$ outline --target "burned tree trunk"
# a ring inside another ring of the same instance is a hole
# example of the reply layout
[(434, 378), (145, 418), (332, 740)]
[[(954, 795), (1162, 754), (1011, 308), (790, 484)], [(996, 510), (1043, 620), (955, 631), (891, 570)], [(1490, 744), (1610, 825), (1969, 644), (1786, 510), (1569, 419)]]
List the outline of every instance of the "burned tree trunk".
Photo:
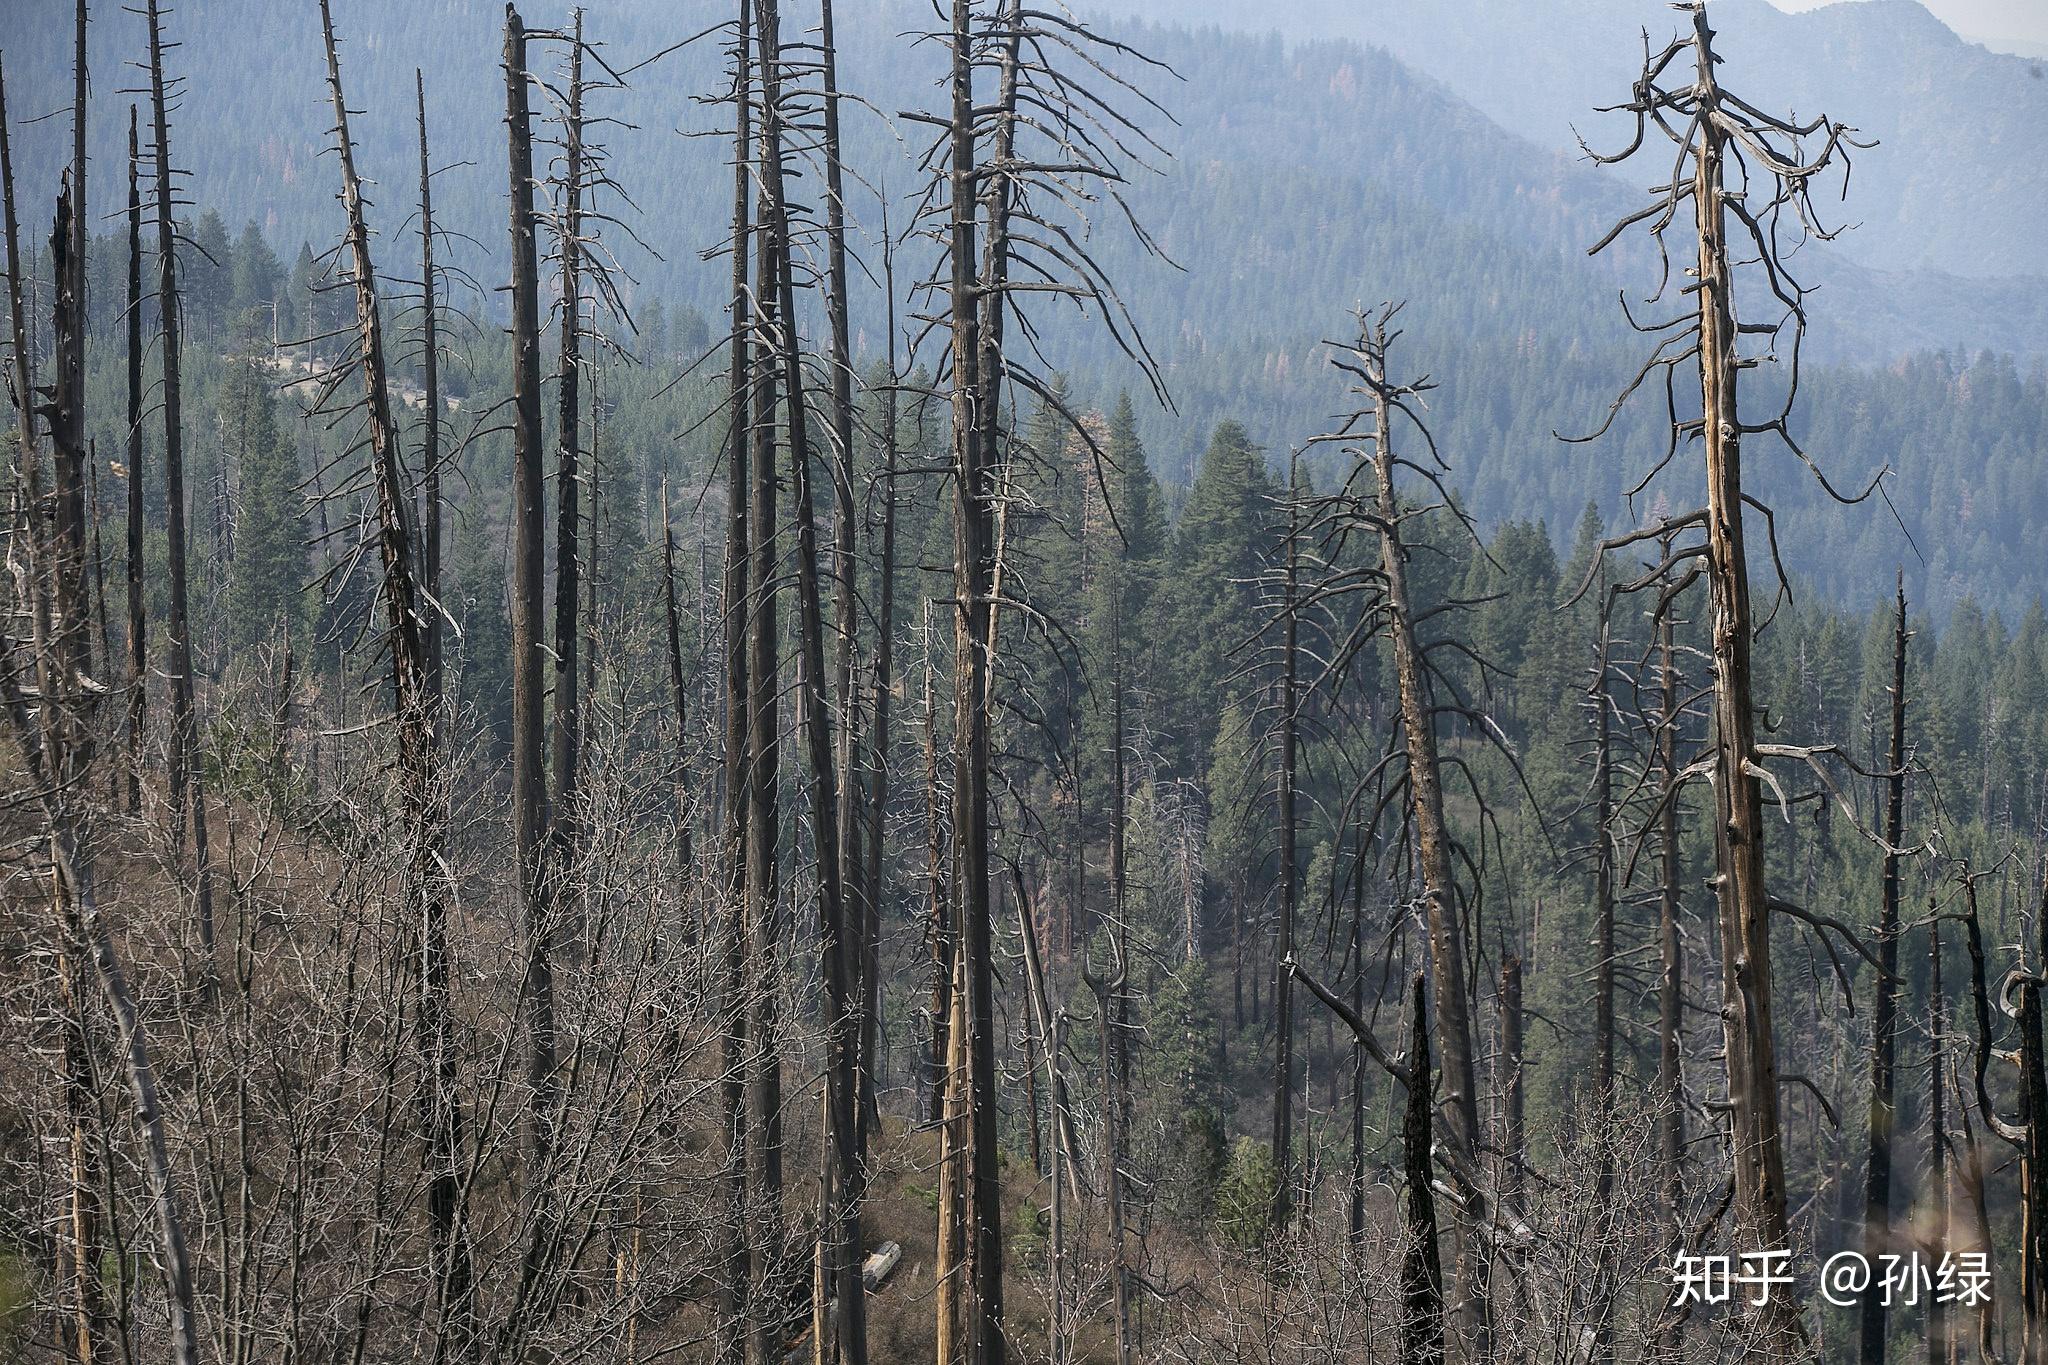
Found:
[(965, 1075), (949, 1068), (948, 1085), (962, 1093), (968, 1160), (967, 1332), (972, 1365), (1000, 1365), (1004, 1358), (1001, 1217), (997, 1146), (989, 861), (989, 799), (993, 541), (995, 469), (984, 439), (995, 419), (986, 409), (993, 388), (984, 372), (983, 293), (976, 273), (979, 175), (973, 83), (975, 43), (971, 0), (953, 0), (951, 34), (950, 196), (949, 284), (953, 417), (955, 668), (954, 868), (963, 1000), (956, 1000), (955, 1013), (968, 1035), (954, 1044), (965, 1060)]
[(855, 1015), (854, 975), (858, 950), (847, 909), (839, 838), (841, 801), (830, 727), (823, 607), (809, 436), (792, 274), (790, 220), (784, 189), (782, 58), (777, 0), (758, 0), (757, 21), (762, 120), (760, 173), (764, 190), (764, 269), (771, 270), (780, 311), (767, 336), (777, 344), (791, 473), (798, 596), (800, 718), (810, 767), (825, 1019), (828, 1165), (821, 1222), (831, 1280), (836, 1290), (836, 1347), (852, 1365), (866, 1365), (865, 1297), (861, 1271), (858, 1200), (861, 1171), (857, 1101), (858, 1021)]
[[(581, 270), (584, 159), (582, 10), (575, 12), (566, 109), (562, 119), (564, 150), (563, 201), (557, 226), (561, 279), (561, 324), (558, 383), (554, 632), (550, 661), (553, 701), (549, 741), (552, 784), (546, 878), (551, 915), (558, 931), (569, 922), (577, 841), (577, 792), (580, 737), (579, 541), (581, 464), (580, 407), (582, 317)], [(577, 952), (571, 931), (570, 953)]]
[[(756, 140), (755, 282), (752, 293), (750, 528), (749, 746), (751, 770), (747, 912), (751, 1057), (749, 1080), (749, 1363), (762, 1365), (779, 1350), (786, 1295), (780, 1283), (784, 1250), (782, 1099), (778, 947), (782, 934), (778, 919), (779, 771), (778, 482), (776, 459), (778, 353), (775, 341), (780, 316), (780, 261), (770, 207), (767, 113), (764, 107)], [(760, 0), (755, 0), (756, 68), (765, 105), (769, 64), (780, 59), (761, 27)]]
[(194, 862), (197, 920), (206, 995), (211, 998), (215, 973), (213, 900), (205, 799), (195, 751), (197, 740), (188, 601), (187, 536), (184, 478), (180, 304), (177, 285), (173, 174), (169, 148), (167, 85), (160, 0), (147, 0), (151, 98), (154, 127), (155, 211), (157, 232), (159, 326), (162, 344), (162, 401), (165, 429), (163, 456), (167, 514), (168, 631), (171, 717), (169, 791), (174, 841), (182, 850), (189, 818)]
[(148, 675), (145, 599), (143, 585), (144, 473), (142, 329), (142, 206), (139, 177), (138, 114), (131, 104), (128, 138), (126, 345), (126, 618), (127, 622), (126, 805), (131, 816), (140, 812), (142, 756)]
[(443, 620), (441, 571), (442, 529), (438, 307), (434, 247), (434, 229), (423, 72), (416, 67), (416, 96), (419, 145), (419, 202), (421, 257), (421, 350), (423, 405), (421, 436), (422, 519), (420, 531), (421, 576), (424, 599), (424, 695), (438, 735), (443, 710)]
[[(450, 983), (439, 793), (441, 757), (421, 594), (414, 568), (415, 541), (410, 520), (412, 493), (405, 476), (391, 394), (381, 307), (370, 249), (370, 236), (348, 119), (329, 0), (321, 0), (321, 20), (342, 182), (348, 268), (356, 305), (357, 364), (361, 367), (377, 513), (377, 537), (396, 714), (401, 798), (409, 848), (405, 894), (419, 922), (419, 1046), (422, 1077), (420, 1115), (427, 1146), (427, 1202), (435, 1302), (441, 1317), (436, 1349), (467, 1360), (473, 1331), (469, 1313), (473, 1274), (459, 1207), (464, 1166), (454, 1044), (449, 1032)], [(422, 139), (422, 188), (424, 192), (425, 143)]]
[(1279, 726), (1280, 903), (1275, 942), (1274, 1020), (1275, 1042), (1271, 1138), (1276, 1173), (1272, 1226), (1283, 1235), (1290, 1223), (1293, 1179), (1293, 1088), (1295, 1032), (1292, 979), (1286, 965), (1293, 955), (1297, 897), (1298, 823), (1296, 810), (1298, 618), (1301, 518), (1298, 462), (1291, 462), (1282, 592), (1283, 635), (1277, 722)]
[(549, 1169), (553, 1159), (557, 1079), (553, 978), (554, 920), (546, 892), (545, 840), (547, 826), (541, 665), (544, 533), (538, 272), (526, 33), (518, 12), (508, 5), (503, 55), (509, 135), (513, 416), (512, 526), (514, 563), (511, 631), (513, 699), (512, 813), (521, 920), (526, 939), (524, 1003), (528, 1097), (525, 1119), (524, 1194), (532, 1248), (547, 1243), (544, 1226), (550, 1220)]
[(862, 1003), (860, 1037), (861, 1122), (870, 1132), (880, 1127), (875, 1073), (880, 1009), (880, 923), (885, 823), (888, 802), (892, 703), (894, 694), (893, 639), (895, 624), (898, 434), (899, 375), (897, 369), (893, 250), (885, 215), (883, 230), (883, 271), (888, 339), (888, 384), (882, 395), (882, 456), (883, 520), (880, 537), (878, 590), (870, 787), (868, 792), (865, 878), (859, 904), (867, 922), (863, 934)]
[(1483, 1196), (1474, 1179), (1479, 1130), (1461, 907), (1453, 870), (1452, 836), (1447, 821), (1427, 665), (1415, 633), (1416, 610), (1408, 582), (1408, 549), (1399, 532), (1402, 510), (1396, 484), (1391, 422), (1407, 391), (1391, 382), (1385, 363), (1389, 337), (1384, 313), (1362, 338), (1358, 352), (1372, 404), (1373, 433), (1370, 446), (1387, 630), (1393, 650), (1403, 740), (1406, 745), (1408, 797), (1425, 900), (1437, 1036), (1443, 1092), (1438, 1102), (1439, 1130), (1464, 1207), (1452, 1220), (1453, 1276), (1451, 1303), (1461, 1359), (1485, 1357), (1487, 1255), (1481, 1230), (1485, 1225)]
[[(1864, 1253), (1874, 1265), (1891, 1250), (1891, 1189), (1896, 1035), (1900, 873), (1899, 848), (1903, 835), (1907, 639), (1906, 608), (1901, 576), (1896, 602), (1885, 818), (1885, 834), (1879, 928), (1879, 957), (1872, 1014), (1871, 1094), (1868, 1123), (1869, 1148), (1864, 1211)], [(1863, 1365), (1884, 1365), (1887, 1345), (1887, 1295), (1865, 1295), (1860, 1314), (1860, 1359)]]
[[(1682, 871), (1678, 821), (1681, 783), (1678, 748), (1681, 709), (1673, 617), (1669, 610), (1660, 614), (1657, 624), (1659, 659), (1659, 715), (1656, 739), (1657, 762), (1661, 786), (1658, 836), (1660, 857), (1658, 938), (1659, 944), (1659, 997), (1657, 1101), (1661, 1109), (1659, 1150), (1663, 1167), (1661, 1183), (1668, 1212), (1666, 1245), (1674, 1255), (1682, 1247), (1684, 1194), (1683, 1162), (1685, 1145), (1683, 1077), (1681, 1067), (1684, 968), (1680, 924)], [(1665, 1360), (1682, 1358), (1681, 1324), (1667, 1313), (1658, 1344)]]
[(718, 1244), (719, 1290), (716, 1348), (717, 1365), (736, 1365), (744, 1359), (747, 1275), (747, 1097), (749, 1004), (748, 933), (749, 852), (752, 781), (750, 746), (749, 626), (751, 617), (749, 525), (749, 264), (751, 118), (750, 0), (739, 0), (734, 42), (734, 196), (731, 226), (731, 307), (726, 461), (727, 531), (722, 612), (725, 696), (723, 771), (725, 880), (721, 919), (716, 932), (721, 1050), (721, 1121), (724, 1132), (724, 1186)]

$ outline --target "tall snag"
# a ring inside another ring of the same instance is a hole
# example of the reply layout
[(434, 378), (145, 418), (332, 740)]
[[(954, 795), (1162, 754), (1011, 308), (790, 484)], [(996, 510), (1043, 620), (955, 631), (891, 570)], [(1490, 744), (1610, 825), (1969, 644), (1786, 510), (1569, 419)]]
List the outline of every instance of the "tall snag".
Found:
[(409, 847), (404, 895), (418, 926), (420, 1117), (427, 1148), (427, 1208), (432, 1252), (433, 1300), (441, 1318), (435, 1350), (467, 1359), (471, 1337), (470, 1300), (473, 1276), (458, 1207), (464, 1166), (454, 1047), (449, 1028), (450, 971), (448, 962), (444, 843), (439, 813), (440, 755), (424, 615), (438, 605), (423, 606), (414, 564), (413, 493), (405, 471), (392, 399), (382, 313), (329, 0), (321, 0), (320, 10), (345, 220), (346, 277), (357, 305), (353, 365), (339, 366), (316, 406), (325, 407), (348, 368), (360, 369), (377, 518), (375, 534), (393, 682), (401, 811)]
[[(1680, 440), (1699, 439), (1707, 504), (1607, 543), (1605, 549), (1684, 532), (1666, 560), (1634, 586), (1654, 586), (1668, 567), (1703, 559), (1710, 587), (1713, 678), (1710, 762), (1716, 817), (1716, 900), (1722, 958), (1723, 1014), (1735, 1209), (1740, 1247), (1789, 1246), (1770, 953), (1772, 899), (1766, 885), (1761, 773), (1768, 756), (1813, 761), (1818, 750), (1758, 744), (1752, 652), (1756, 632), (1745, 536), (1742, 442), (1747, 435), (1773, 434), (1839, 498), (1789, 432), (1788, 419), (1798, 391), (1798, 356), (1806, 319), (1801, 285), (1787, 272), (1780, 230), (1788, 216), (1806, 235), (1828, 237), (1812, 218), (1811, 190), (1817, 178), (1849, 154), (1848, 127), (1822, 118), (1801, 124), (1773, 118), (1721, 87), (1704, 0), (1686, 4), (1692, 31), (1646, 59), (1629, 101), (1617, 107), (1634, 117), (1634, 136), (1619, 153), (1590, 155), (1604, 165), (1626, 160), (1642, 147), (1653, 128), (1672, 143), (1677, 157), (1671, 178), (1592, 246), (1597, 254), (1633, 225), (1646, 224), (1670, 278), (1669, 229), (1688, 215), (1695, 240), (1687, 309), (1666, 323), (1638, 324), (1658, 342), (1587, 442), (1604, 434), (1629, 396), (1659, 369), (1665, 370), (1670, 443), (1638, 490), (1675, 460)], [(1760, 360), (1738, 354), (1738, 340), (1752, 333), (1781, 344), (1790, 354), (1790, 379), (1783, 406), (1765, 421), (1746, 417), (1737, 401), (1737, 375)], [(1789, 1289), (1747, 1309), (1765, 1353), (1781, 1357), (1804, 1349), (1797, 1292)], [(1771, 305), (1782, 310), (1776, 322), (1738, 323), (1736, 266), (1752, 253)], [(1682, 417), (1677, 409), (1678, 372), (1696, 361), (1702, 417)], [(1813, 134), (1825, 137), (1819, 152), (1807, 158), (1799, 143)], [(1731, 218), (1744, 243), (1730, 245)]]
[(422, 588), (426, 604), (424, 615), (424, 694), (439, 733), (443, 698), (443, 636), (441, 566), (442, 546), (441, 455), (440, 444), (439, 326), (433, 214), (423, 71), (415, 69), (419, 154), (419, 206), (421, 258), (421, 318), (420, 355), (422, 378), (420, 559)]
[(865, 1291), (862, 1283), (858, 1204), (861, 1170), (857, 1105), (858, 1021), (855, 1014), (858, 929), (848, 913), (840, 839), (842, 798), (830, 726), (821, 577), (816, 532), (817, 513), (794, 288), (790, 210), (785, 197), (784, 137), (786, 99), (777, 0), (758, 0), (756, 19), (760, 82), (764, 271), (770, 271), (776, 306), (763, 342), (775, 346), (793, 491), (799, 646), (799, 715), (810, 772), (824, 999), (828, 1161), (820, 1222), (827, 1269), (834, 1292), (834, 1328), (838, 1352), (855, 1365), (866, 1362)]
[(511, 632), (513, 701), (512, 815), (520, 916), (527, 944), (523, 1000), (529, 1097), (525, 1116), (524, 1193), (530, 1250), (520, 1292), (531, 1295), (539, 1258), (547, 1253), (557, 1094), (553, 964), (556, 926), (546, 892), (545, 839), (547, 819), (541, 666), (544, 533), (538, 268), (526, 28), (514, 6), (507, 6), (502, 66), (506, 83), (511, 254), (511, 315), (513, 382), (513, 571)]
[[(1901, 577), (1897, 592), (1893, 642), (1890, 730), (1886, 784), (1884, 850), (1879, 927), (1879, 964), (1873, 988), (1871, 1087), (1863, 1236), (1865, 1256), (1874, 1264), (1891, 1251), (1891, 1186), (1895, 1108), (1894, 1095), (1897, 1012), (1900, 858), (1899, 848), (1903, 835), (1907, 642), (1906, 604)], [(1860, 1312), (1860, 1360), (1863, 1365), (1884, 1365), (1887, 1341), (1887, 1295), (1865, 1295)]]
[(750, 563), (749, 285), (751, 110), (750, 0), (739, 0), (732, 51), (734, 116), (730, 323), (726, 447), (727, 524), (721, 619), (724, 645), (724, 894), (716, 934), (724, 1175), (717, 1255), (718, 1310), (715, 1351), (719, 1365), (735, 1365), (744, 1358), (747, 1273), (747, 1156), (748, 906), (752, 776), (750, 750), (752, 692), (749, 685)]
[(131, 815), (140, 811), (142, 757), (147, 689), (146, 605), (143, 584), (144, 483), (142, 293), (142, 205), (139, 174), (138, 110), (131, 104), (128, 137), (126, 344), (126, 648), (127, 670), (126, 747), (127, 809)]
[(583, 14), (575, 10), (570, 48), (566, 107), (561, 116), (564, 166), (556, 229), (561, 284), (557, 430), (554, 634), (550, 662), (553, 701), (549, 735), (552, 784), (546, 880), (552, 918), (557, 926), (568, 924), (577, 844), (577, 812), (581, 733), (579, 594), (580, 487), (586, 476), (581, 467), (582, 296), (584, 160)]
[(1477, 1169), (1481, 1144), (1467, 979), (1465, 895), (1454, 873), (1455, 837), (1448, 822), (1436, 727), (1440, 713), (1464, 714), (1481, 734), (1492, 733), (1489, 722), (1457, 705), (1455, 689), (1438, 696), (1440, 678), (1415, 630), (1419, 610), (1408, 579), (1409, 546), (1403, 527), (1422, 510), (1406, 503), (1396, 483), (1397, 468), (1420, 473), (1434, 485), (1440, 477), (1421, 460), (1396, 455), (1393, 432), (1396, 419), (1406, 419), (1434, 458), (1435, 444), (1415, 410), (1433, 384), (1426, 378), (1397, 383), (1388, 373), (1388, 348), (1401, 333), (1389, 329), (1401, 306), (1389, 305), (1359, 317), (1359, 336), (1332, 357), (1364, 405), (1331, 434), (1318, 438), (1350, 453), (1356, 467), (1345, 488), (1362, 483), (1363, 493), (1341, 493), (1324, 500), (1323, 522), (1337, 539), (1362, 530), (1376, 537), (1379, 554), (1366, 588), (1372, 601), (1337, 660), (1347, 665), (1364, 639), (1382, 635), (1391, 645), (1398, 696), (1398, 733), (1405, 757), (1402, 779), (1420, 879), (1442, 1090), (1438, 1100), (1437, 1140), (1457, 1198), (1450, 1226), (1453, 1265), (1450, 1307), (1459, 1359), (1482, 1359), (1487, 1353), (1488, 1212)]
[(184, 480), (180, 305), (176, 266), (173, 171), (169, 147), (168, 108), (172, 79), (166, 77), (160, 0), (147, 0), (151, 100), (154, 128), (155, 213), (157, 232), (159, 328), (162, 348), (162, 402), (165, 432), (163, 456), (167, 515), (168, 633), (171, 716), (169, 792), (174, 841), (182, 853), (189, 818), (195, 877), (197, 918), (205, 995), (212, 997), (214, 974), (214, 910), (204, 791), (196, 757), (197, 723), (192, 672), (187, 563), (187, 522)]

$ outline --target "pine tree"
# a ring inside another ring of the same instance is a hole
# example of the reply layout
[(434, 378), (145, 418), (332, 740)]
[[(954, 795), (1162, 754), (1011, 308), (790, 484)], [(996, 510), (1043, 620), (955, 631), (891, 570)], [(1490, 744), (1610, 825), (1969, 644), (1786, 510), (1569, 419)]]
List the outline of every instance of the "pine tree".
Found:
[(270, 376), (251, 357), (234, 362), (221, 403), (221, 420), (240, 477), (235, 557), (230, 570), (227, 599), (227, 624), (230, 647), (238, 654), (277, 637), (281, 625), (288, 638), (300, 639), (308, 621), (305, 506), (300, 487), (303, 478), (297, 447), (279, 426)]

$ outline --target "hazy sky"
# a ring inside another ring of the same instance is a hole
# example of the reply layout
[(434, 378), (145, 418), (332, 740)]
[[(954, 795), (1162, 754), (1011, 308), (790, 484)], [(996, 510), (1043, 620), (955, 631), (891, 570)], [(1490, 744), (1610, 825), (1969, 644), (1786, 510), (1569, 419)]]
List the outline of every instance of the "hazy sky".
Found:
[[(2048, 0), (1922, 0), (1925, 6), (1959, 34), (1995, 46), (1994, 40), (2004, 40), (2033, 47), (2048, 47)], [(1779, 8), (1792, 11), (1808, 10), (1833, 0), (1771, 0)]]

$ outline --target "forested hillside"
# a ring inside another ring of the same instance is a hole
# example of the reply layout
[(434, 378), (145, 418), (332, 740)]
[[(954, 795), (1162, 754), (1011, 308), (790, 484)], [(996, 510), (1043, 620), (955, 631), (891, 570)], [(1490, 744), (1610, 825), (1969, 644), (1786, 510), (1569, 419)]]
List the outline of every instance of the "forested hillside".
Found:
[[(1171, 112), (1125, 190), (1166, 259), (1152, 258), (1104, 221), (1088, 247), (1118, 285), (1166, 377), (1171, 413), (1139, 394), (1139, 421), (1164, 483), (1184, 488), (1207, 431), (1224, 417), (1241, 421), (1277, 463), (1300, 437), (1299, 413), (1334, 411), (1338, 394), (1317, 354), (1330, 311), (1396, 294), (1410, 301), (1419, 366), (1443, 378), (1446, 434), (1460, 452), (1458, 484), (1481, 519), (1542, 518), (1559, 536), (1587, 499), (1627, 520), (1623, 451), (1656, 435), (1626, 419), (1606, 445), (1571, 449), (1551, 439), (1605, 406), (1608, 375), (1630, 363), (1628, 327), (1612, 300), (1625, 281), (1645, 278), (1644, 257), (1588, 260), (1585, 251), (1658, 166), (1602, 171), (1555, 147), (1557, 133), (1520, 118), (1517, 137), (1383, 51), (1339, 41), (1297, 44), (1227, 32), (1116, 28), (1166, 67), (1132, 72)], [(1894, 125), (1930, 120), (1951, 103), (1929, 84), (1872, 81), (1852, 120), (1886, 143), (1857, 153), (1854, 201), (1821, 206), (1828, 225), (1859, 224), (1836, 243), (1809, 243), (1797, 256), (1813, 320), (1806, 391), (1814, 406), (1816, 449), (1860, 476), (1890, 466), (1905, 534), (1882, 518), (1843, 526), (1788, 467), (1756, 471), (1806, 544), (1828, 543), (1826, 557), (1791, 552), (1792, 566), (1836, 600), (1867, 605), (1903, 560), (1916, 598), (1943, 615), (1967, 590), (2016, 615), (2048, 586), (1979, 509), (2048, 504), (2035, 462), (2011, 457), (2038, 443), (2048, 287), (2040, 278), (1977, 280), (1984, 255), (1937, 207), (1970, 202), (1973, 220), (2026, 236), (2038, 214), (1962, 188), (1862, 192), (1888, 177)], [(228, 60), (242, 76), (192, 111), (189, 190), (195, 217), (216, 213), (201, 270), (252, 222), (284, 261), (331, 238), (333, 190), (320, 162), (329, 118), (302, 73), (319, 67), (317, 24), (254, 21), (239, 0), (217, 0), (183, 17), (190, 44)], [(441, 217), (453, 234), (451, 295), (487, 327), (502, 323), (502, 236), (492, 205), (494, 118), (454, 93), (492, 79), (494, 8), (485, 4), (395, 5), (364, 7), (364, 54), (413, 54), (364, 64), (358, 137), (374, 200), (394, 194), (411, 174), (411, 67), (433, 53), (425, 97), (449, 161), (436, 180)], [(718, 230), (722, 155), (712, 137), (715, 45), (707, 38), (664, 57), (659, 81), (638, 82), (604, 139), (621, 163), (662, 167), (629, 183), (631, 237), (615, 233), (624, 299), (718, 315), (722, 268), (699, 253)], [(881, 187), (911, 183), (916, 138), (891, 115), (921, 103), (938, 71), (927, 50), (893, 42), (923, 22), (914, 7), (874, 6), (843, 36), (845, 83), (868, 102), (848, 109), (846, 138), (865, 171), (848, 189), (858, 255), (855, 293), (871, 305)], [(1120, 383), (1108, 339), (1045, 307), (1040, 322), (1078, 394), (1106, 406)], [(1872, 207), (1903, 212), (1919, 240), (1949, 243), (1935, 270), (1879, 274), (1858, 265)], [(16, 45), (16, 104), (39, 113), (63, 103), (62, 24), (42, 24)], [(662, 9), (627, 3), (607, 15), (606, 52), (636, 61), (679, 41)], [(1553, 66), (1603, 32), (1632, 32), (1655, 6), (1621, 24), (1573, 14), (1544, 39)], [(59, 118), (23, 129), (22, 165), (49, 176), (67, 152)], [(1634, 45), (1606, 43), (1571, 82), (1626, 65)], [(119, 165), (121, 121), (104, 120), (92, 134), (95, 160)], [(1941, 58), (1925, 68), (1949, 87), (1978, 91), (1970, 64)], [(1781, 29), (1744, 9), (1729, 27), (1732, 44)], [(1558, 83), (1474, 79), (1464, 90), (1523, 88), (1559, 100)], [(140, 20), (123, 12), (103, 17), (109, 42), (133, 44)], [(2047, 130), (2048, 115), (2023, 98), (1999, 117)], [(864, 363), (878, 353), (879, 333), (862, 327), (854, 344)], [(1798, 88), (1773, 54), (1762, 84)], [(1358, 34), (1395, 44), (1409, 18)], [(1884, 375), (1902, 365), (1914, 376), (1911, 396)]]
[[(1089, 19), (1006, 0), (523, 10), (462, 0), (40, 4), (7, 35), (0, 119), (9, 480), (0, 607), (0, 1141), (0, 1360), (710, 1364), (1186, 1362), (2048, 1361), (2048, 577), (2032, 529), (2048, 499), (2048, 286), (1973, 268), (1937, 177), (1864, 176), (1859, 97), (1907, 130), (1947, 126), (1898, 82), (1793, 79), (1912, 6), (1790, 25), (1742, 0), (1516, 21), (1570, 77), (1488, 103), (1369, 45)], [(1611, 104), (1583, 157), (1513, 111)], [(1926, 33), (1905, 50), (1974, 99), (2010, 93)], [(2039, 176), (1978, 205), (1984, 242), (2025, 213)]]

